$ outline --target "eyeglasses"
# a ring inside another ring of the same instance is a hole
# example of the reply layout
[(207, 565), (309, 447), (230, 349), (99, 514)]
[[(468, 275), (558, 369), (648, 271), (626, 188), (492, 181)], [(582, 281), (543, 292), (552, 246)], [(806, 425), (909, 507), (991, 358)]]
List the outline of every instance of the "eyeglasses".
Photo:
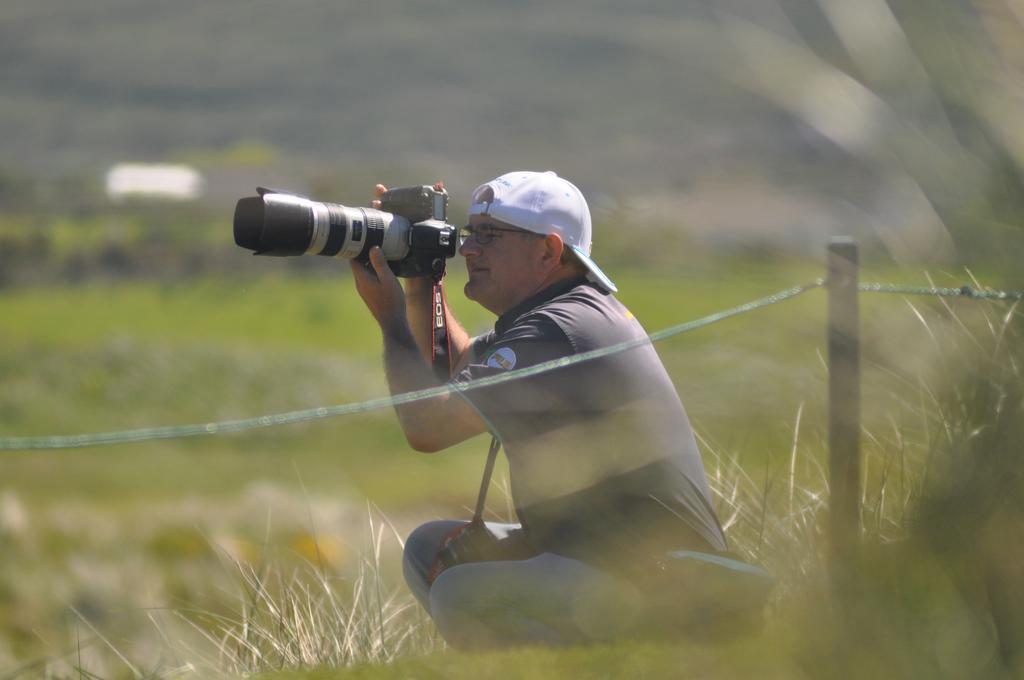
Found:
[(461, 228), (459, 234), (460, 242), (464, 242), (472, 236), (478, 245), (486, 245), (492, 242), (496, 238), (500, 238), (499, 233), (502, 232), (512, 233), (529, 236), (543, 236), (543, 235), (521, 229), (501, 227), (490, 224), (483, 224), (479, 225), (466, 225)]

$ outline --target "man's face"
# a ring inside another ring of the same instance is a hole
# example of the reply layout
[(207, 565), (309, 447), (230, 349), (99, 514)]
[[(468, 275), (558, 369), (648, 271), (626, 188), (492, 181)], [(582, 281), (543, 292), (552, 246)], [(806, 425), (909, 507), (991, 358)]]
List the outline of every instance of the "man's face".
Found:
[(544, 251), (544, 237), (523, 231), (485, 215), (471, 215), (469, 221), (469, 226), (485, 234), (480, 240), (486, 240), (490, 236), (489, 242), (480, 245), (475, 235), (466, 239), (458, 251), (465, 257), (469, 278), (464, 290), (467, 298), (475, 301), (493, 313), (500, 315), (539, 290), (547, 274), (541, 262)]

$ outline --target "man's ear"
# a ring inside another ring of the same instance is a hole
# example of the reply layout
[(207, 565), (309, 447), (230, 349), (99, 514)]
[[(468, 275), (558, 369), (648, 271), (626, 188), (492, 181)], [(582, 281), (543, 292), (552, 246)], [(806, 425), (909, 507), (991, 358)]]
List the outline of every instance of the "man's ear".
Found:
[(550, 263), (555, 267), (561, 263), (562, 256), (566, 247), (560, 236), (556, 234), (547, 234), (544, 239), (544, 252), (542, 257), (545, 264)]

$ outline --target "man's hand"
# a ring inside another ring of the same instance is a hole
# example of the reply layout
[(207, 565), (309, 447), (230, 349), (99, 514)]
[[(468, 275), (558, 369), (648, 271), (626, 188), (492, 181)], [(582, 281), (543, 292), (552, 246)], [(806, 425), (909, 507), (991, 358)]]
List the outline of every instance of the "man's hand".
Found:
[(407, 324), (405, 298), (402, 288), (394, 274), (389, 267), (380, 247), (374, 246), (369, 253), (370, 267), (355, 261), (350, 262), (358, 293), (385, 333), (392, 332), (398, 327)]

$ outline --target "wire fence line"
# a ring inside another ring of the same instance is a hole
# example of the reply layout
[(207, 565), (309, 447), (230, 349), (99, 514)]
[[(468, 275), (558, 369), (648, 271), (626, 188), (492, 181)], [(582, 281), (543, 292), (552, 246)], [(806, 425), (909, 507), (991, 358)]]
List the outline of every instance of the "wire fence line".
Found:
[[(732, 317), (747, 313), (794, 298), (808, 291), (826, 286), (826, 280), (820, 278), (805, 284), (788, 288), (750, 302), (652, 333), (646, 337), (546, 362), (530, 367), (465, 383), (451, 382), (432, 388), (358, 402), (227, 421), (82, 434), (29, 437), (0, 437), (0, 450), (9, 451), (76, 448), (242, 432), (251, 430), (369, 412), (458, 392), (462, 393), (528, 377), (628, 350), (652, 342), (656, 342), (705, 327)], [(880, 283), (858, 284), (859, 292), (960, 297), (971, 299), (1011, 300), (1024, 300), (1024, 291), (1003, 291), (973, 288), (969, 286), (958, 288), (919, 287)]]
[(859, 292), (900, 294), (907, 295), (926, 295), (944, 297), (961, 297), (971, 299), (998, 300), (1006, 300), (1019, 301), (1024, 299), (1024, 291), (1004, 291), (980, 288), (965, 285), (958, 288), (950, 287), (926, 287), (879, 283), (862, 283), (858, 285)]

